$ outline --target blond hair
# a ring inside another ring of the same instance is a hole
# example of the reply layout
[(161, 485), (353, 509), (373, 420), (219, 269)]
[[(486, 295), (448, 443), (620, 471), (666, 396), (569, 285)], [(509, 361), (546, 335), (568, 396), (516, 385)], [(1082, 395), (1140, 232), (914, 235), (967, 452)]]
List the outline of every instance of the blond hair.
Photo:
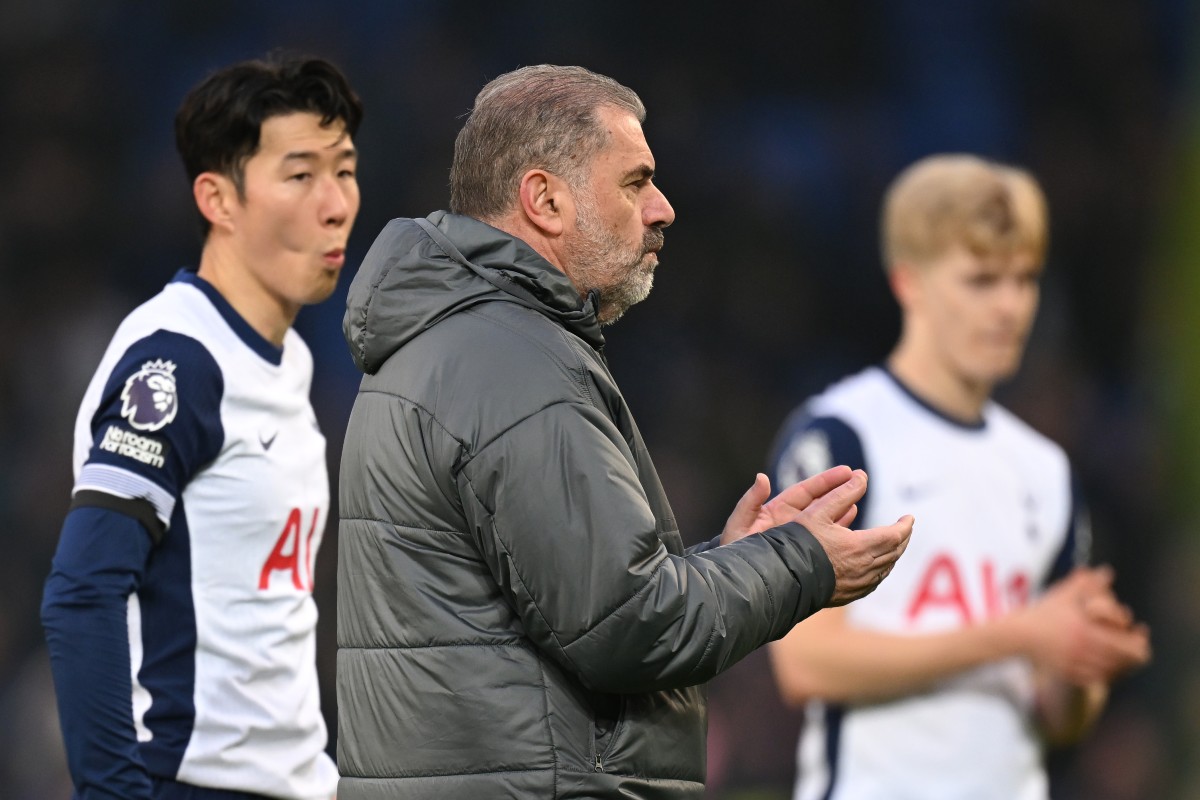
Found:
[(908, 167), (893, 181), (885, 195), (881, 220), (882, 254), (886, 270), (901, 262), (921, 264), (939, 257), (958, 245), (975, 255), (985, 257), (1027, 255), (1040, 262), (1045, 257), (1048, 235), (1047, 212), (1044, 194), (1035, 178), (1028, 171), (964, 154), (942, 154), (927, 157)]

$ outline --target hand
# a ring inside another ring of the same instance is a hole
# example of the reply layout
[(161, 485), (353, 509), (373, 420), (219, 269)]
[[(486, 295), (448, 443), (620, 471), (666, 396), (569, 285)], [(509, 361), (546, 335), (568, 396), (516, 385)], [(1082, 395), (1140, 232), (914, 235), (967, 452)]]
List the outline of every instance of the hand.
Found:
[[(755, 481), (738, 502), (728, 520), (722, 533), (720, 544), (726, 545), (753, 534), (796, 520), (800, 512), (807, 508), (814, 500), (851, 479), (853, 473), (848, 466), (837, 466), (784, 489), (778, 496), (768, 502), (770, 495), (770, 481), (765, 474), (757, 473)], [(848, 527), (857, 514), (857, 506), (853, 504), (839, 520), (837, 524)]]
[(796, 513), (795, 517), (821, 544), (833, 567), (836, 579), (835, 590), (829, 605), (840, 606), (867, 595), (875, 589), (889, 573), (906, 548), (913, 530), (914, 518), (907, 514), (891, 525), (855, 531), (847, 527), (856, 512), (856, 504), (866, 492), (867, 474), (857, 469), (846, 481), (829, 489)]
[(1083, 686), (1098, 682), (1108, 684), (1121, 675), (1148, 662), (1151, 654), (1148, 627), (1135, 623), (1131, 611), (1117, 600), (1111, 589), (1113, 574), (1109, 567), (1078, 568), (1051, 588), (1038, 602), (1015, 614), (1029, 637), (1029, 655), (1033, 660), (1070, 683)]

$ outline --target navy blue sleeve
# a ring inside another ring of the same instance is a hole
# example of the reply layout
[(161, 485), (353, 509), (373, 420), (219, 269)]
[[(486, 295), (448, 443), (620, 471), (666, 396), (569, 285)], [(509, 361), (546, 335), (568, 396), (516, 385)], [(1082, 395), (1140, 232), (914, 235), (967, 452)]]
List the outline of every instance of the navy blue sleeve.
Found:
[[(835, 466), (844, 465), (868, 471), (860, 438), (848, 424), (839, 418), (831, 416), (814, 416), (802, 407), (791, 414), (782, 427), (772, 448), (769, 476), (772, 482), (773, 491), (777, 493), (788, 486)], [(858, 514), (853, 527), (862, 527), (865, 521), (870, 489), (858, 503)]]
[(1085, 565), (1090, 561), (1092, 537), (1090, 515), (1082, 495), (1081, 487), (1076, 476), (1072, 473), (1071, 484), (1071, 510), (1066, 533), (1063, 542), (1045, 582), (1046, 587), (1069, 574), (1075, 567)]
[(178, 333), (160, 330), (130, 345), (109, 375), (92, 423), (93, 446), (75, 484), (74, 506), (103, 506), (124, 512), (145, 524), (157, 540), (166, 531), (176, 500), (192, 477), (218, 455), (224, 436), (219, 412), (224, 388), (223, 376), (214, 358), (199, 341)]
[(132, 705), (132, 684), (127, 616), (128, 598), (139, 589), (152, 547), (166, 532), (177, 501), (191, 479), (217, 456), (224, 438), (219, 412), (225, 384), (218, 364), (200, 341), (174, 332), (158, 331), (130, 345), (108, 376), (91, 424), (92, 449), (76, 480), (73, 496), (43, 595), (42, 613), (68, 761), (79, 798), (150, 798), (150, 780), (139, 754)]
[(122, 799), (139, 800), (151, 798), (149, 778), (139, 756), (132, 712), (132, 686), (127, 621), (127, 597), (139, 587), (153, 542), (140, 522), (111, 509), (81, 507), (68, 512), (45, 587), (41, 612), (49, 652), (68, 764), (80, 800)]

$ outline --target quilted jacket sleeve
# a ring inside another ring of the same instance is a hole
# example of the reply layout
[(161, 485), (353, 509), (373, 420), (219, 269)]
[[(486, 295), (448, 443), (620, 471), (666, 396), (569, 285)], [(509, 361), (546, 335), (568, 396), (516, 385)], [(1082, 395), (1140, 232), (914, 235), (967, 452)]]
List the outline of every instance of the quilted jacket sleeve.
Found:
[(798, 524), (788, 524), (730, 545), (674, 556), (664, 545), (626, 444), (615, 427), (601, 412), (585, 403), (560, 402), (531, 415), (479, 448), (457, 473), (465, 513), (482, 554), (534, 643), (593, 690), (624, 693), (687, 686), (707, 681), (761, 645), (786, 633), (795, 623), (823, 607), (832, 595), (835, 580), (830, 562), (814, 537)]

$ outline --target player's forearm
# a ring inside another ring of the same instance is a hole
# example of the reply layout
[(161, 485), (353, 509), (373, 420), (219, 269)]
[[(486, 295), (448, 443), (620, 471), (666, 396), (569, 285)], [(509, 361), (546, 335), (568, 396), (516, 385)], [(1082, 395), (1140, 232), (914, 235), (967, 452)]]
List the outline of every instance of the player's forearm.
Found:
[(840, 626), (835, 629), (815, 626), (809, 636), (805, 624), (798, 625), (785, 639), (773, 644), (771, 653), (778, 684), (786, 700), (797, 704), (814, 697), (836, 702), (861, 702), (899, 697), (924, 688), (936, 681), (993, 661), (1023, 653), (1025, 648), (1022, 632), (1014, 625), (1001, 621), (943, 633), (908, 636)]
[(68, 763), (80, 800), (149, 800), (152, 787), (139, 755), (133, 719), (127, 611), (127, 598), (136, 586), (149, 540), (138, 522), (111, 511), (81, 507), (69, 513), (43, 596), (42, 614)]
[(1052, 746), (1066, 746), (1079, 741), (1095, 723), (1107, 702), (1108, 688), (1106, 684), (1098, 682), (1081, 687), (1053, 678), (1047, 678), (1039, 684), (1036, 714), (1039, 728), (1045, 741)]
[(81, 800), (132, 799), (151, 797), (149, 778), (137, 755), (137, 745), (131, 710), (131, 685), (124, 602), (93, 602), (88, 607), (51, 598), (42, 610), (56, 691), (60, 720), (70, 768)]

